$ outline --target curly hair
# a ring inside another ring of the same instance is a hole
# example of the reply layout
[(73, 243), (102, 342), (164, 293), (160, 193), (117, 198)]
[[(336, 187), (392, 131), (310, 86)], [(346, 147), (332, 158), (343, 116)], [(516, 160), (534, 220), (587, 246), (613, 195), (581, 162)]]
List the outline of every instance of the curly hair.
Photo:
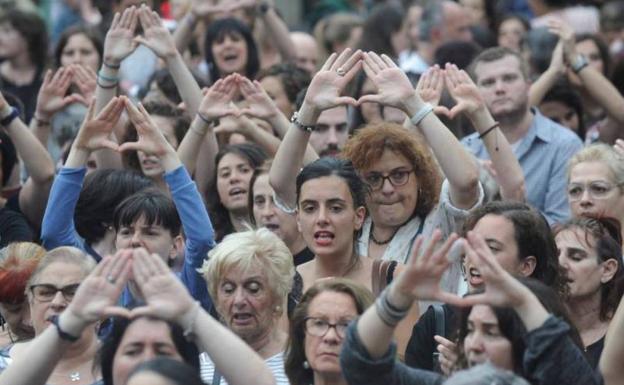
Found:
[(360, 174), (371, 167), (380, 160), (385, 150), (392, 151), (406, 158), (412, 166), (418, 182), (419, 191), (417, 204), (412, 216), (426, 217), (438, 202), (441, 186), (441, 176), (435, 161), (425, 144), (415, 135), (406, 130), (402, 126), (392, 123), (382, 122), (367, 125), (359, 130), (346, 144), (343, 150), (343, 156), (351, 161)]

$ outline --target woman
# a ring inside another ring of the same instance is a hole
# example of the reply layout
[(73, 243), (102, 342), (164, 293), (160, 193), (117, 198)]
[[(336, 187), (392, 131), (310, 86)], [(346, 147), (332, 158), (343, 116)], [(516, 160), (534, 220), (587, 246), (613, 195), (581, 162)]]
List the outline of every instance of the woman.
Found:
[[(512, 277), (497, 261), (484, 238), (470, 231), (465, 242), (467, 257), (480, 267), (486, 286), (483, 292), (463, 298), (439, 288), (438, 280), (450, 264), (447, 254), (457, 237), (452, 235), (436, 253), (430, 245), (420, 254), (416, 252), (405, 271), (378, 299), (375, 306), (368, 309), (360, 319), (349, 327), (341, 357), (343, 372), (348, 383), (355, 384), (365, 382), (369, 384), (440, 384), (444, 379), (438, 374), (427, 371), (410, 369), (395, 360), (391, 337), (393, 330), (414, 300), (434, 299), (462, 306), (472, 306), (466, 310), (460, 324), (460, 369), (490, 360), (495, 366), (508, 370), (512, 370), (534, 384), (598, 384), (599, 380), (570, 336), (570, 327), (557, 315), (564, 307), (558, 302), (556, 293), (540, 284), (536, 286), (537, 290), (526, 286)], [(551, 370), (555, 362), (559, 365), (565, 365), (567, 370)], [(418, 238), (416, 250), (420, 249), (424, 239)], [(439, 240), (442, 234), (437, 230), (432, 238)]]
[(555, 229), (555, 238), (559, 252), (559, 262), (567, 279), (568, 293), (566, 300), (573, 324), (579, 331), (587, 357), (593, 368), (597, 368), (604, 344), (604, 339), (611, 320), (624, 291), (622, 284), (623, 277), (621, 232), (619, 224), (616, 220), (606, 218), (602, 219), (586, 218), (580, 217), (567, 222)]
[[(290, 251), (275, 235), (266, 229), (260, 229), (230, 234), (208, 254), (208, 259), (204, 264), (201, 271), (207, 283), (209, 292), (219, 315), (229, 329), (244, 341), (265, 360), (266, 364), (271, 368), (278, 384), (288, 385), (283, 365), (284, 359), (283, 353), (287, 338), (286, 332), (280, 328), (280, 320), (285, 320), (288, 294), (292, 289), (295, 272)], [(201, 371), (204, 382), (217, 385), (225, 382), (208, 356), (204, 354), (201, 358), (202, 362)]]
[[(57, 316), (65, 310), (75, 294), (78, 286), (95, 266), (94, 261), (82, 251), (71, 247), (60, 247), (50, 251), (42, 258), (30, 277), (26, 287), (26, 292), (32, 325), (35, 336), (41, 335), (50, 324), (50, 317)], [(49, 375), (48, 381), (54, 384), (101, 384), (101, 377), (99, 373), (91, 370), (98, 344), (95, 326), (86, 330), (71, 348), (66, 350), (57, 367)], [(2, 350), (0, 365), (0, 370), (5, 370), (11, 362), (22, 357), (27, 358), (31, 341), (8, 346)]]
[(260, 68), (258, 49), (253, 37), (251, 30), (243, 23), (237, 19), (230, 18), (213, 21), (207, 29), (204, 43), (205, 49), (205, 59), (209, 69), (209, 76), (212, 83), (233, 73), (238, 73), (253, 79), (256, 75)]
[[(504, 202), (491, 202), (471, 212), (464, 225), (464, 233), (473, 232), (488, 240), (488, 244), (500, 265), (512, 275), (520, 277), (531, 277), (554, 289), (560, 294), (565, 294), (564, 281), (559, 271), (557, 256), (557, 247), (549, 225), (540, 212), (525, 203)], [(440, 314), (436, 314), (436, 309), (430, 307), (414, 327), (406, 352), (406, 364), (415, 368), (434, 370), (436, 364), (437, 346), (441, 343), (444, 347), (453, 348), (454, 331), (453, 327), (456, 323), (457, 309), (448, 305), (442, 305)], [(464, 259), (462, 266), (468, 292), (483, 290), (484, 284), (478, 265), (469, 259)], [(439, 357), (442, 369), (450, 368), (444, 354)], [(441, 322), (443, 326), (440, 331), (436, 325)]]
[(616, 219), (622, 224), (624, 220), (624, 164), (616, 151), (611, 147), (605, 144), (594, 144), (581, 150), (570, 159), (568, 169), (568, 199), (573, 217), (585, 216), (598, 217), (608, 217)]
[(372, 9), (370, 14), (364, 22), (358, 48), (364, 51), (372, 51), (380, 55), (385, 54), (394, 59), (398, 58), (400, 53), (407, 49), (409, 44), (406, 28), (405, 14), (401, 8), (397, 5), (383, 4)]
[[(11, 364), (0, 376), (0, 384), (23, 385), (43, 385), (52, 373), (59, 370), (69, 351), (80, 350), (80, 340), (95, 332), (92, 324), (107, 317), (116, 316), (128, 319), (122, 323), (118, 317), (113, 323), (113, 330), (103, 344), (100, 355), (101, 370), (105, 385), (125, 385), (129, 374), (139, 364), (156, 356), (165, 355), (177, 360), (197, 365), (197, 348), (186, 340), (191, 340), (209, 354), (229, 383), (234, 385), (253, 383), (266, 385), (275, 383), (271, 372), (261, 359), (242, 341), (203, 310), (193, 299), (161, 258), (155, 254), (150, 255), (143, 249), (122, 250), (114, 256), (107, 257), (70, 293), (59, 294), (60, 289), (55, 288), (50, 292), (56, 302), (70, 294), (74, 298), (71, 302), (63, 300), (65, 311), (45, 323), (46, 329), (30, 343), (32, 347), (26, 356), (16, 357)], [(146, 305), (130, 311), (117, 306), (119, 296), (128, 282), (130, 275), (144, 296)], [(245, 370), (240, 370), (240, 361), (245, 362)], [(84, 375), (92, 372), (90, 365)]]
[(497, 30), (498, 38), (497, 36), (498, 46), (509, 48), (517, 52), (524, 52), (526, 47), (525, 38), (531, 28), (529, 22), (521, 16), (512, 14), (502, 17), (498, 24)]
[(156, 384), (167, 385), (204, 385), (200, 377), (195, 369), (189, 365), (169, 358), (155, 358), (141, 364), (134, 369), (128, 378), (126, 385), (152, 385)]
[(286, 117), (290, 117), (295, 110), (297, 97), (300, 91), (306, 87), (310, 82), (310, 75), (304, 70), (290, 63), (285, 63), (281, 64), (277, 64), (263, 70), (258, 73), (257, 79), (279, 109)]
[(250, 223), (258, 227), (265, 227), (277, 235), (286, 245), (293, 256), (295, 267), (311, 260), (314, 256), (313, 252), (307, 246), (297, 226), (296, 216), (283, 210), (276, 205), (274, 199), (275, 193), (269, 183), (269, 171), (271, 166), (271, 162), (267, 161), (260, 167), (256, 169), (251, 179), (250, 184), (249, 199), (248, 210), (250, 214)]
[(249, 183), (255, 169), (259, 167), (266, 159), (266, 155), (257, 145), (244, 143), (231, 145), (221, 148), (215, 157), (216, 172), (215, 181), (212, 185), (208, 200), (208, 205), (216, 231), (216, 242), (220, 241), (227, 235), (234, 232), (243, 230), (249, 215), (247, 205), (248, 199)]
[(54, 64), (56, 68), (77, 64), (85, 67), (93, 71), (97, 71), (101, 65), (103, 50), (103, 42), (101, 37), (97, 31), (81, 26), (74, 26), (65, 30), (59, 39), (54, 52)]
[(345, 384), (338, 358), (348, 324), (365, 311), (374, 302), (370, 291), (350, 280), (335, 278), (331, 278), (318, 282), (308, 289), (297, 306), (291, 320), (285, 368), (291, 385), (326, 384), (338, 385)]
[(583, 105), (579, 94), (566, 82), (558, 82), (545, 94), (543, 99), (539, 104), (539, 110), (543, 115), (576, 133), (583, 142), (586, 138), (586, 131), (585, 124), (583, 120)]
[(28, 242), (17, 242), (9, 245), (0, 250), (0, 313), (4, 320), (0, 341), (0, 346), (4, 347), (13, 343), (33, 338), (34, 332), (30, 318), (30, 309), (26, 301), (26, 288), (27, 282), (40, 261), (46, 253), (45, 249), (34, 243)]

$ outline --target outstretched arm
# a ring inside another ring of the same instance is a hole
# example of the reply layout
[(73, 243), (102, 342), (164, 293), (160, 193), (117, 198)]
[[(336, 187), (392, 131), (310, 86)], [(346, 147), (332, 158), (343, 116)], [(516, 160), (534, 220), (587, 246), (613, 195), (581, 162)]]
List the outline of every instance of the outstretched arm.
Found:
[(624, 335), (624, 299), (621, 300), (615, 313), (611, 320), (607, 334), (605, 338), (605, 344), (600, 359), (599, 368), (604, 380), (605, 385), (620, 385), (624, 384), (624, 368), (622, 365), (624, 358), (624, 341), (621, 336)]

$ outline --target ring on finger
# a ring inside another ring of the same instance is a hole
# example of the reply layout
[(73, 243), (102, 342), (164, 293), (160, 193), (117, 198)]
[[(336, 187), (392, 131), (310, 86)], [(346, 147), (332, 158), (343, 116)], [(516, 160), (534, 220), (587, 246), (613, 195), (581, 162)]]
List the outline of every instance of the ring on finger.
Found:
[(112, 275), (108, 275), (106, 278), (107, 281), (112, 284), (115, 284), (116, 280)]
[(342, 67), (339, 67), (336, 71), (338, 75), (342, 77), (343, 76), (345, 76), (346, 72)]

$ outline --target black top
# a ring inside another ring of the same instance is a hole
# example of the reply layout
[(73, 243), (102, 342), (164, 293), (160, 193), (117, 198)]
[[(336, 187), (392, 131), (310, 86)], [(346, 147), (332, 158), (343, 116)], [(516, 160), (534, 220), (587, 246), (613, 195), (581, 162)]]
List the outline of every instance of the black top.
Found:
[[(434, 365), (433, 354), (437, 352), (437, 343), (433, 338), (436, 334), (436, 318), (434, 310), (431, 305), (424, 314), (420, 318), (418, 322), (414, 325), (411, 336), (406, 349), (405, 358), (405, 363), (410, 367), (432, 371), (434, 371)], [(441, 306), (444, 310), (445, 326), (445, 331), (443, 337), (453, 341), (456, 321), (456, 311), (448, 303)]]
[(314, 253), (307, 247), (304, 248), (304, 249), (297, 253), (293, 256), (295, 266), (297, 266), (310, 261), (314, 258)]
[(41, 73), (39, 70), (35, 75), (33, 82), (23, 85), (18, 86), (11, 82), (11, 80), (0, 75), (0, 89), (4, 92), (9, 92), (18, 98), (24, 104), (24, 111), (22, 111), (25, 117), (25, 124), (29, 123), (35, 111), (36, 107), (38, 93), (42, 83)]
[(12, 210), (6, 207), (0, 209), (0, 248), (2, 248), (13, 242), (19, 242), (24, 241), (29, 242), (33, 242), (35, 238), (32, 230), (23, 214)]
[(585, 352), (586, 357), (593, 369), (597, 369), (599, 361), (602, 351), (604, 347), (604, 335), (602, 338), (590, 345), (586, 347)]

